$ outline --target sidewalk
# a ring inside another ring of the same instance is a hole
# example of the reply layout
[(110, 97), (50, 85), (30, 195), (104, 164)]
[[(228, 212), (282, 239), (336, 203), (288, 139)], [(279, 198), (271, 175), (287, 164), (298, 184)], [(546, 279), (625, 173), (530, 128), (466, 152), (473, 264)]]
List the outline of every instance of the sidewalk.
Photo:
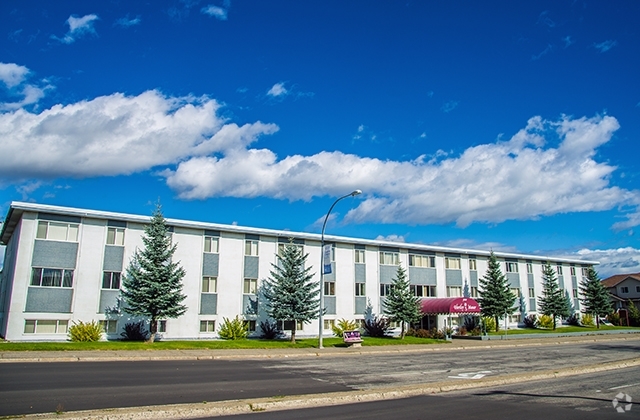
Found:
[(297, 349), (235, 349), (223, 350), (217, 349), (171, 350), (125, 350), (111, 351), (107, 350), (75, 351), (2, 351), (0, 346), (0, 363), (47, 362), (108, 361), (165, 360), (249, 359), (348, 356), (372, 354), (387, 354), (456, 351), (467, 351), (482, 348), (536, 347), (549, 345), (586, 343), (590, 342), (640, 340), (640, 333), (623, 333), (625, 334), (607, 335), (518, 338), (506, 340), (492, 340), (488, 341), (472, 340), (456, 340), (452, 342), (440, 344), (418, 345), (365, 346), (358, 348), (329, 347), (322, 349), (313, 348)]

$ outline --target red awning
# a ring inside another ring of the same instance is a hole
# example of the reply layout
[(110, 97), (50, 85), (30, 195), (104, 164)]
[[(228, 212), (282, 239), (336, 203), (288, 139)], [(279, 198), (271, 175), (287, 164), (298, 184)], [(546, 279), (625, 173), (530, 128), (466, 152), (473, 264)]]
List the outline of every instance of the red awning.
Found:
[(442, 314), (480, 314), (480, 306), (477, 301), (471, 298), (455, 297), (451, 298), (423, 298), (421, 304), (421, 309), (423, 314), (433, 315)]

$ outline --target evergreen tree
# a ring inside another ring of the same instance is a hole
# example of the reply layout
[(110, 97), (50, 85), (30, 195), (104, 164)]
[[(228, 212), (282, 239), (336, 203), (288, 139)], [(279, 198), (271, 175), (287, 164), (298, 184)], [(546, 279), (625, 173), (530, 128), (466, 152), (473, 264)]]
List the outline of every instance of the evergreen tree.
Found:
[(389, 316), (392, 321), (401, 322), (401, 339), (404, 339), (405, 333), (405, 324), (419, 321), (422, 316), (420, 305), (420, 298), (411, 293), (409, 286), (409, 281), (406, 275), (406, 271), (402, 266), (398, 266), (396, 276), (392, 281), (389, 294), (383, 301), (384, 307), (384, 313)]
[(267, 302), (267, 313), (272, 318), (283, 321), (293, 321), (291, 337), (291, 342), (295, 343), (296, 323), (300, 321), (305, 323), (317, 317), (319, 305), (318, 296), (320, 291), (318, 282), (312, 282), (313, 274), (310, 268), (304, 268), (308, 254), (303, 254), (300, 249), (291, 242), (284, 247), (282, 255), (277, 255), (278, 264), (272, 264), (273, 269), (270, 273), (271, 277), (265, 281), (264, 290), (264, 296)]
[(553, 318), (553, 330), (556, 330), (556, 317), (568, 317), (571, 313), (571, 303), (560, 288), (557, 280), (555, 271), (548, 261), (542, 266), (542, 295), (538, 298), (539, 312)]
[(607, 315), (613, 311), (610, 298), (610, 294), (601, 282), (597, 273), (592, 267), (589, 267), (587, 273), (587, 277), (583, 279), (580, 286), (580, 290), (583, 296), (581, 300), (583, 308), (583, 312), (595, 315), (597, 328), (600, 326), (599, 317)]
[(125, 311), (130, 314), (149, 318), (150, 324), (150, 341), (153, 342), (157, 329), (158, 320), (164, 318), (176, 318), (186, 313), (187, 307), (181, 303), (186, 297), (182, 292), (182, 282), (185, 272), (178, 262), (173, 262), (172, 257), (177, 247), (177, 243), (173, 245), (159, 204), (155, 208), (150, 224), (145, 226), (143, 237), (144, 249), (136, 251), (126, 271), (123, 281), (122, 295), (125, 305)]
[(510, 291), (508, 281), (500, 269), (500, 265), (492, 251), (488, 261), (488, 268), (486, 274), (479, 280), (478, 303), (480, 304), (482, 316), (494, 318), (497, 332), (499, 328), (499, 317), (505, 314), (510, 315), (517, 309), (514, 305), (517, 297)]
[(630, 298), (627, 302), (627, 309), (629, 318), (631, 325), (636, 326), (640, 326), (640, 311), (633, 301)]

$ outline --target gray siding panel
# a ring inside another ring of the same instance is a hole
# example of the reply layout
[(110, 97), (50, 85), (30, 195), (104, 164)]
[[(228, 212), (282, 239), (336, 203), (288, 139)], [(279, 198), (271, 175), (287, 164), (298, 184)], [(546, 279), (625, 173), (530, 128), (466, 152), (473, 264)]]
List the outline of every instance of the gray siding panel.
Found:
[(477, 271), (472, 271), (471, 270), (469, 279), (470, 281), (470, 287), (478, 287), (478, 275)]
[(258, 277), (259, 257), (255, 256), (244, 256), (244, 278), (250, 278), (257, 279)]
[(528, 288), (534, 288), (535, 286), (534, 276), (532, 273), (528, 273), (527, 276), (528, 284)]
[(365, 282), (366, 280), (366, 265), (364, 264), (355, 264), (355, 281), (358, 282)]
[(335, 262), (332, 262), (331, 265), (331, 273), (329, 274), (324, 274), (323, 276), (323, 280), (326, 281), (335, 282), (336, 280), (336, 266)]
[(529, 306), (530, 306), (529, 310), (532, 311), (537, 311), (536, 306), (536, 300), (534, 297), (533, 299), (529, 299)]
[(579, 311), (580, 309), (580, 303), (579, 299), (575, 299), (573, 300), (574, 304), (573, 302), (574, 309), (575, 311)]
[(506, 277), (510, 285), (510, 287), (515, 288), (520, 288), (520, 278), (519, 273), (506, 273)]
[(326, 314), (331, 315), (337, 314), (336, 313), (336, 297), (334, 296), (325, 296), (324, 299), (324, 307), (326, 310)]
[(63, 268), (72, 269), (76, 267), (76, 263), (78, 247), (78, 243), (72, 242), (49, 241), (43, 240), (36, 240), (34, 246), (32, 261), (32, 267), (59, 268)]
[(571, 276), (572, 288), (574, 289), (578, 289), (578, 284), (577, 277), (575, 276)]
[(436, 269), (432, 268), (420, 267), (409, 267), (409, 276), (410, 284), (419, 285), (436, 285)]
[(123, 268), (124, 252), (124, 247), (120, 246), (112, 246), (106, 245), (105, 247), (103, 269), (105, 271), (110, 271), (121, 272)]
[(560, 289), (563, 289), (564, 291), (564, 277), (562, 276), (558, 276), (558, 281)]
[(364, 315), (366, 311), (367, 301), (366, 302), (366, 297), (356, 297), (355, 300), (355, 314), (362, 315)]
[(446, 285), (449, 286), (462, 286), (462, 271), (460, 270), (445, 270), (445, 275)]
[(202, 293), (201, 296), (201, 307), (200, 314), (207, 315), (217, 315), (217, 294)]
[(258, 299), (256, 295), (243, 295), (243, 314), (254, 315), (258, 313)]
[(391, 283), (394, 278), (395, 278), (397, 271), (397, 266), (384, 265), (380, 265), (379, 267), (380, 279), (380, 283), (382, 284), (386, 284)]
[(105, 310), (109, 307), (114, 307), (117, 303), (117, 298), (121, 292), (118, 290), (101, 290), (100, 298), (99, 307), (98, 313), (105, 313)]
[(205, 276), (218, 276), (219, 264), (219, 254), (207, 253), (203, 253), (203, 273), (201, 273)]
[(71, 313), (71, 308), (73, 296), (73, 289), (69, 288), (51, 288), (29, 287), (27, 296), (25, 312), (63, 313)]

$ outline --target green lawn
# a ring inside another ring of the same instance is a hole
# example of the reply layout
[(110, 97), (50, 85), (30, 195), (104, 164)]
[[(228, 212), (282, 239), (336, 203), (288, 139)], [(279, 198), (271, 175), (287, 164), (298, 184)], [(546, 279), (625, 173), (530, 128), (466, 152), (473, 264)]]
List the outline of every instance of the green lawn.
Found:
[[(298, 339), (294, 345), (285, 340), (266, 340), (258, 339), (232, 340), (204, 340), (182, 341), (157, 341), (152, 344), (141, 342), (109, 341), (91, 342), (39, 342), (35, 343), (17, 342), (0, 342), (0, 351), (57, 351), (90, 350), (147, 350), (151, 351), (158, 350), (212, 349), (261, 349), (284, 348), (317, 348), (318, 338), (312, 339)], [(405, 345), (446, 343), (447, 341), (412, 337), (407, 337), (403, 340), (393, 337), (380, 338), (364, 337), (363, 346)], [(323, 338), (324, 347), (344, 347), (342, 338), (333, 338)]]
[[(557, 327), (556, 330), (548, 329), (530, 329), (526, 328), (522, 329), (511, 329), (507, 331), (507, 335), (528, 334), (548, 334), (584, 332), (593, 332), (607, 330), (636, 330), (640, 333), (640, 328), (636, 327), (627, 327), (609, 326), (601, 325), (599, 329), (595, 327), (567, 326)], [(489, 332), (489, 335), (505, 335), (504, 329), (497, 332)]]

